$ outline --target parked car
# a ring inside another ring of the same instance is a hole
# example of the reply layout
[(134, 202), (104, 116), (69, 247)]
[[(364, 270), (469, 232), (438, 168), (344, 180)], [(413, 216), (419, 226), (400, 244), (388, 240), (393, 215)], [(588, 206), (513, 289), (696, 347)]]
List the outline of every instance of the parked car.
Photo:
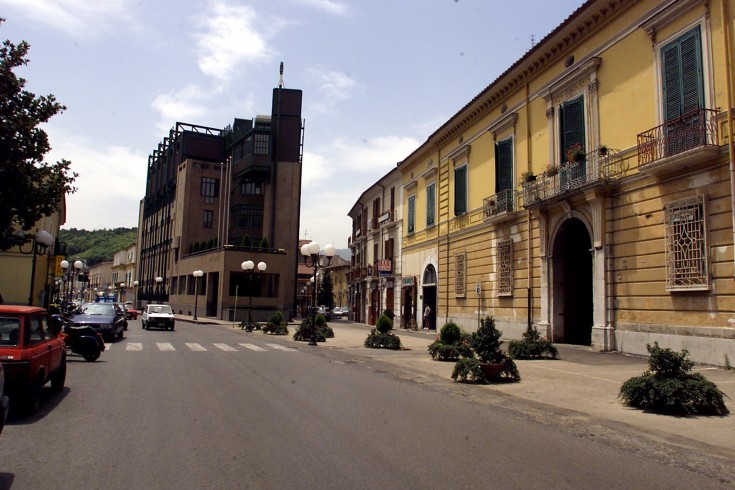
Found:
[(28, 306), (0, 305), (0, 359), (4, 372), (4, 393), (9, 396), (14, 405), (18, 402), (20, 407), (30, 414), (38, 411), (43, 386), (50, 381), (53, 392), (60, 392), (64, 387), (66, 375), (66, 351), (64, 343), (58, 336), (60, 330), (51, 320), (49, 313), (43, 308)]
[(86, 303), (82, 303), (70, 318), (70, 323), (77, 326), (89, 325), (102, 335), (106, 342), (113, 342), (116, 338), (121, 339), (127, 327), (127, 322), (125, 318), (125, 312), (119, 303), (90, 302)]
[(124, 303), (123, 307), (125, 311), (125, 317), (126, 319), (130, 319), (137, 320), (138, 312), (133, 306), (132, 304)]
[(318, 309), (318, 313), (323, 315), (324, 316), (326, 321), (331, 321), (332, 317), (331, 312), (327, 307), (323, 306), (319, 306)]
[(158, 328), (174, 330), (175, 324), (174, 314), (170, 305), (162, 304), (150, 304), (147, 305), (142, 317), (143, 329)]
[(4, 370), (0, 362), (0, 435), (4, 428), (5, 423), (6, 423), (9, 410), (9, 398), (4, 395), (4, 385), (5, 379), (4, 374)]
[(332, 311), (332, 317), (336, 319), (340, 319), (345, 316), (347, 316), (347, 310), (340, 307), (335, 307)]

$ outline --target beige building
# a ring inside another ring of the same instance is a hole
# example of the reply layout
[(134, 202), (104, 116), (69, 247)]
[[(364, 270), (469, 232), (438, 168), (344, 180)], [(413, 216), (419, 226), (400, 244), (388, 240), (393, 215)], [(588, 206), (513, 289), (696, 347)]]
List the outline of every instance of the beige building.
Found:
[[(430, 306), (429, 327), (452, 320), (471, 332), (481, 316), (493, 315), (505, 337), (518, 338), (528, 328), (536, 328), (554, 341), (645, 355), (647, 342), (689, 351), (695, 361), (723, 365), (735, 359), (734, 253), (732, 112), (733, 102), (733, 1), (589, 0), (433, 133), (397, 167), (402, 176), (402, 214), (401, 277), (414, 278), (419, 312)], [(364, 267), (371, 263), (366, 207), (362, 201), (349, 213), (353, 220), (354, 278), (364, 278)]]

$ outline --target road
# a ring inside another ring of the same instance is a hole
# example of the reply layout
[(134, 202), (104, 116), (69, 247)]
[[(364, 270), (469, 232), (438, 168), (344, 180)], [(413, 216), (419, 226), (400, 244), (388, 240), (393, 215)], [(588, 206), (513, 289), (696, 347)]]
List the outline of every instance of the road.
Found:
[(124, 339), (111, 345), (93, 364), (76, 357), (70, 357), (66, 387), (61, 395), (52, 395), (47, 388), (40, 413), (30, 417), (12, 416), (0, 440), (0, 488), (24, 489), (65, 488), (105, 489), (282, 488), (544, 488), (732, 488), (715, 479), (629, 451), (582, 438), (514, 412), (473, 401), (462, 396), (387, 373), (368, 361), (342, 356), (335, 351), (229, 327), (178, 323), (175, 331), (143, 331), (139, 321), (132, 321)]

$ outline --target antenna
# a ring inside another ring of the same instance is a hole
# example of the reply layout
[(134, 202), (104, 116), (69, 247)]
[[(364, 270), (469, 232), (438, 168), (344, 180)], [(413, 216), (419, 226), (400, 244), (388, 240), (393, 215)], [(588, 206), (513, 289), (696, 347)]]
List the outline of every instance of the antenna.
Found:
[(280, 64), (280, 74), (278, 87), (280, 88), (284, 88), (283, 74), (284, 68), (284, 64), (282, 61)]

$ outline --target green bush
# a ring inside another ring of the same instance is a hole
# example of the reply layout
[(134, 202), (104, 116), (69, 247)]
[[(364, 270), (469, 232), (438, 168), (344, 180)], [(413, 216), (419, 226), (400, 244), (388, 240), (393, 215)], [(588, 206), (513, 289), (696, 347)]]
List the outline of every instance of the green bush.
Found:
[(458, 325), (452, 322), (449, 322), (442, 326), (440, 333), (439, 340), (445, 344), (456, 344), (460, 341), (462, 336), (462, 332)]
[(714, 384), (698, 373), (690, 373), (694, 363), (688, 359), (688, 351), (675, 352), (668, 348), (661, 349), (655, 342), (654, 345), (647, 344), (647, 349), (650, 355), (649, 368), (642, 376), (630, 378), (622, 385), (619, 395), (625, 404), (649, 412), (672, 415), (726, 415), (730, 412), (724, 403), (724, 393)]
[(386, 309), (383, 311), (383, 315), (387, 316), (391, 321), (394, 321), (394, 313), (392, 309)]
[(268, 249), (269, 243), (268, 245), (268, 241), (266, 237), (263, 237), (260, 242), (259, 247), (262, 249)]
[(327, 338), (334, 338), (334, 333), (333, 328), (329, 327), (324, 316), (320, 314), (317, 314), (313, 324), (310, 315), (304, 318), (294, 334), (293, 339), (296, 341), (310, 341), (312, 338), (312, 334), (315, 333), (317, 342), (325, 342)]
[(446, 361), (455, 361), (464, 357), (475, 357), (469, 344), (470, 336), (464, 332), (454, 323), (449, 322), (440, 329), (440, 335), (433, 343), (428, 346), (428, 350), (433, 360)]
[(372, 329), (365, 341), (364, 346), (368, 348), (377, 348), (399, 350), (402, 348), (400, 338), (396, 335), (387, 332), (383, 333), (377, 332), (376, 334), (376, 329)]
[(391, 319), (387, 316), (383, 314), (378, 319), (376, 323), (376, 328), (378, 332), (382, 334), (386, 334), (393, 329), (393, 323)]
[(282, 311), (276, 311), (269, 319), (267, 323), (263, 328), (263, 332), (268, 334), (279, 335), (288, 335), (288, 331), (287, 322), (284, 318)]
[(511, 358), (516, 359), (559, 359), (558, 351), (551, 341), (541, 337), (536, 329), (530, 328), (524, 333), (521, 340), (514, 340), (509, 342), (509, 347), (508, 352)]
[[(500, 338), (502, 334), (495, 326), (494, 317), (485, 317), (477, 331), (472, 333), (468, 343), (478, 359), (473, 359), (474, 356), (466, 356), (455, 364), (451, 378), (463, 382), (488, 382), (500, 379), (511, 381), (519, 381), (521, 376), (513, 359), (500, 349), (502, 342)], [(484, 365), (500, 365), (494, 370)]]

